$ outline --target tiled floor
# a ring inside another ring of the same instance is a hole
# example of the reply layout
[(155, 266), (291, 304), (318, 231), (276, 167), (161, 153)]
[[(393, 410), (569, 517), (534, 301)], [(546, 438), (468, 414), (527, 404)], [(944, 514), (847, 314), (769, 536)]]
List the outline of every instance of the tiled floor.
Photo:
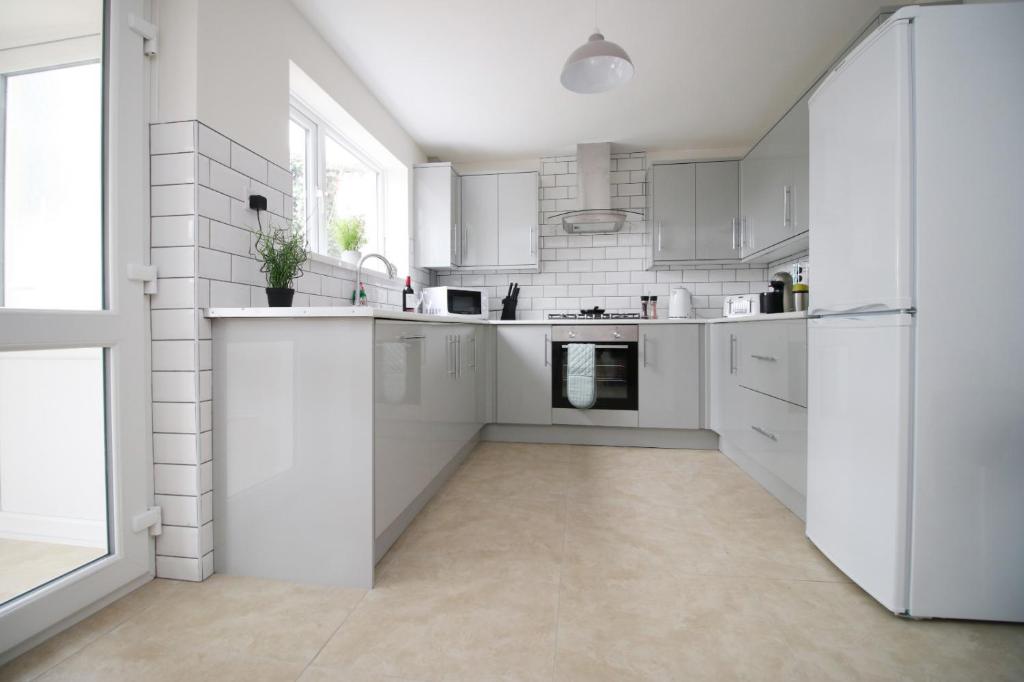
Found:
[(888, 614), (843, 577), (807, 542), (797, 519), (717, 452), (494, 444), (483, 444), (410, 528), (380, 565), (378, 588), (368, 592), (216, 576), (202, 585), (155, 581), (0, 669), (0, 680), (340, 680), (502, 681), (524, 680), (1019, 680), (1024, 678), (1024, 626), (906, 621)]
[(53, 543), (5, 539), (0, 539), (0, 604), (27, 591), (39, 586), (95, 559), (106, 555), (106, 549)]

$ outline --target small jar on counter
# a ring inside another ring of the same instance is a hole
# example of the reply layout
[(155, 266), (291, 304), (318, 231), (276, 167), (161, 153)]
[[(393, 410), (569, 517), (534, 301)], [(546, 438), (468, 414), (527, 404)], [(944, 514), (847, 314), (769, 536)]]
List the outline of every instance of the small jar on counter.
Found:
[(657, 319), (657, 295), (653, 295), (649, 297), (648, 310), (648, 314), (650, 319)]
[(648, 319), (649, 315), (649, 301), (650, 297), (646, 295), (642, 295), (640, 301), (641, 299), (641, 308), (640, 315), (641, 319)]

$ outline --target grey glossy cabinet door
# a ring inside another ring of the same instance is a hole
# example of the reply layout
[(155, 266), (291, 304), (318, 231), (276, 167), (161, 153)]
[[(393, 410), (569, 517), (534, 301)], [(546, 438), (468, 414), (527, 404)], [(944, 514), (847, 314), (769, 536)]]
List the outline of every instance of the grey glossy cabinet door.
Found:
[(467, 266), (493, 265), (498, 262), (498, 233), (499, 227), (498, 204), (498, 175), (466, 175), (462, 177), (461, 200), (461, 210), (462, 226), (460, 237), (462, 241), (463, 254), (460, 265)]
[(710, 394), (708, 422), (709, 428), (723, 437), (735, 432), (742, 417), (738, 414), (739, 396), (739, 353), (741, 342), (739, 334), (743, 323), (710, 324), (709, 343), (708, 389)]
[(419, 164), (414, 169), (413, 187), (414, 201), (414, 261), (417, 268), (447, 268), (460, 263), (461, 255), (460, 178), (449, 163)]
[(695, 164), (696, 206), (695, 233), (695, 257), (699, 260), (718, 260), (738, 258), (740, 254), (739, 245), (739, 161), (725, 161)]
[(498, 229), (497, 260), (493, 261), (502, 266), (517, 265), (531, 266), (538, 263), (538, 254), (537, 247), (539, 212), (539, 176), (535, 171), (521, 173), (503, 173), (498, 175)]
[(653, 261), (665, 261), (692, 260), (696, 257), (694, 230), (696, 194), (694, 164), (690, 163), (674, 164), (656, 164), (651, 166), (649, 190), (651, 194), (651, 213)]
[(638, 382), (639, 400), (639, 427), (646, 428), (700, 429), (701, 367), (700, 334), (702, 325), (694, 324), (640, 325), (640, 354)]
[(551, 425), (551, 346), (549, 325), (505, 325), (497, 327), (497, 423)]

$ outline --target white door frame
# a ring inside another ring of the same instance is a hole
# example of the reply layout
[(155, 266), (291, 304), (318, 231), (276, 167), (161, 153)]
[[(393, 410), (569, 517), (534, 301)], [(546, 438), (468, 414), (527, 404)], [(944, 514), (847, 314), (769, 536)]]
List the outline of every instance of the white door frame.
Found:
[(0, 310), (0, 351), (76, 347), (107, 347), (107, 469), (110, 554), (0, 606), (0, 661), (47, 633), (51, 633), (81, 617), (79, 612), (121, 590), (148, 580), (154, 573), (154, 544), (146, 529), (133, 533), (130, 520), (153, 504), (153, 493), (150, 412), (149, 305), (141, 282), (127, 280), (128, 265), (148, 262), (148, 138), (149, 68), (143, 55), (143, 38), (129, 28), (130, 15), (145, 16), (149, 0), (107, 0), (105, 38), (106, 135), (104, 153), (106, 165), (104, 208), (106, 311)]

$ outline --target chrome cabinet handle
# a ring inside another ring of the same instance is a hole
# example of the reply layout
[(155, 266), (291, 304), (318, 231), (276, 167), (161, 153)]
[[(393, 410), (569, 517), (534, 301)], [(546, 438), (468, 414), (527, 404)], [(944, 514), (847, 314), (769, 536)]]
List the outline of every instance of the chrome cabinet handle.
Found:
[(790, 224), (790, 215), (789, 211), (790, 199), (790, 187), (787, 185), (783, 187), (783, 207), (784, 211), (783, 222), (784, 227), (788, 228)]
[(647, 348), (647, 341), (648, 337), (645, 332), (642, 336), (642, 344), (643, 364), (644, 368), (648, 366), (648, 361), (647, 357), (648, 353)]
[(738, 220), (734, 217), (732, 220), (732, 230), (731, 234), (732, 238), (732, 249), (736, 250), (738, 246), (737, 230), (738, 226)]
[(404, 336), (399, 336), (399, 340), (402, 341), (421, 340), (427, 338), (423, 335), (402, 335)]
[(776, 362), (778, 358), (771, 356), (755, 354), (751, 354), (751, 357), (755, 359), (764, 361), (769, 362)]
[(549, 356), (548, 358), (550, 342), (548, 334), (544, 334), (544, 366), (549, 366)]
[(475, 369), (477, 366), (477, 345), (476, 338), (475, 334), (470, 340), (472, 344), (473, 350), (472, 362), (469, 366)]
[(762, 428), (755, 425), (751, 425), (751, 429), (763, 436), (773, 441), (778, 441), (777, 436), (766, 430)]
[(534, 240), (534, 227), (531, 223), (528, 236), (529, 240), (529, 252), (532, 257), (536, 252), (536, 248)]
[(746, 244), (747, 219), (744, 215), (739, 221), (739, 243), (740, 249), (744, 248)]
[(736, 374), (736, 338), (735, 334), (730, 334), (730, 374)]
[(657, 251), (661, 253), (663, 246), (663, 229), (662, 222), (658, 221), (657, 225), (658, 229), (657, 247)]
[(469, 238), (469, 232), (468, 228), (464, 225), (462, 230), (463, 240), (463, 260), (467, 257), (468, 252)]
[(452, 336), (448, 335), (446, 339), (447, 346), (446, 350), (447, 366), (447, 374), (450, 376), (454, 374), (453, 359), (453, 355), (454, 345)]

